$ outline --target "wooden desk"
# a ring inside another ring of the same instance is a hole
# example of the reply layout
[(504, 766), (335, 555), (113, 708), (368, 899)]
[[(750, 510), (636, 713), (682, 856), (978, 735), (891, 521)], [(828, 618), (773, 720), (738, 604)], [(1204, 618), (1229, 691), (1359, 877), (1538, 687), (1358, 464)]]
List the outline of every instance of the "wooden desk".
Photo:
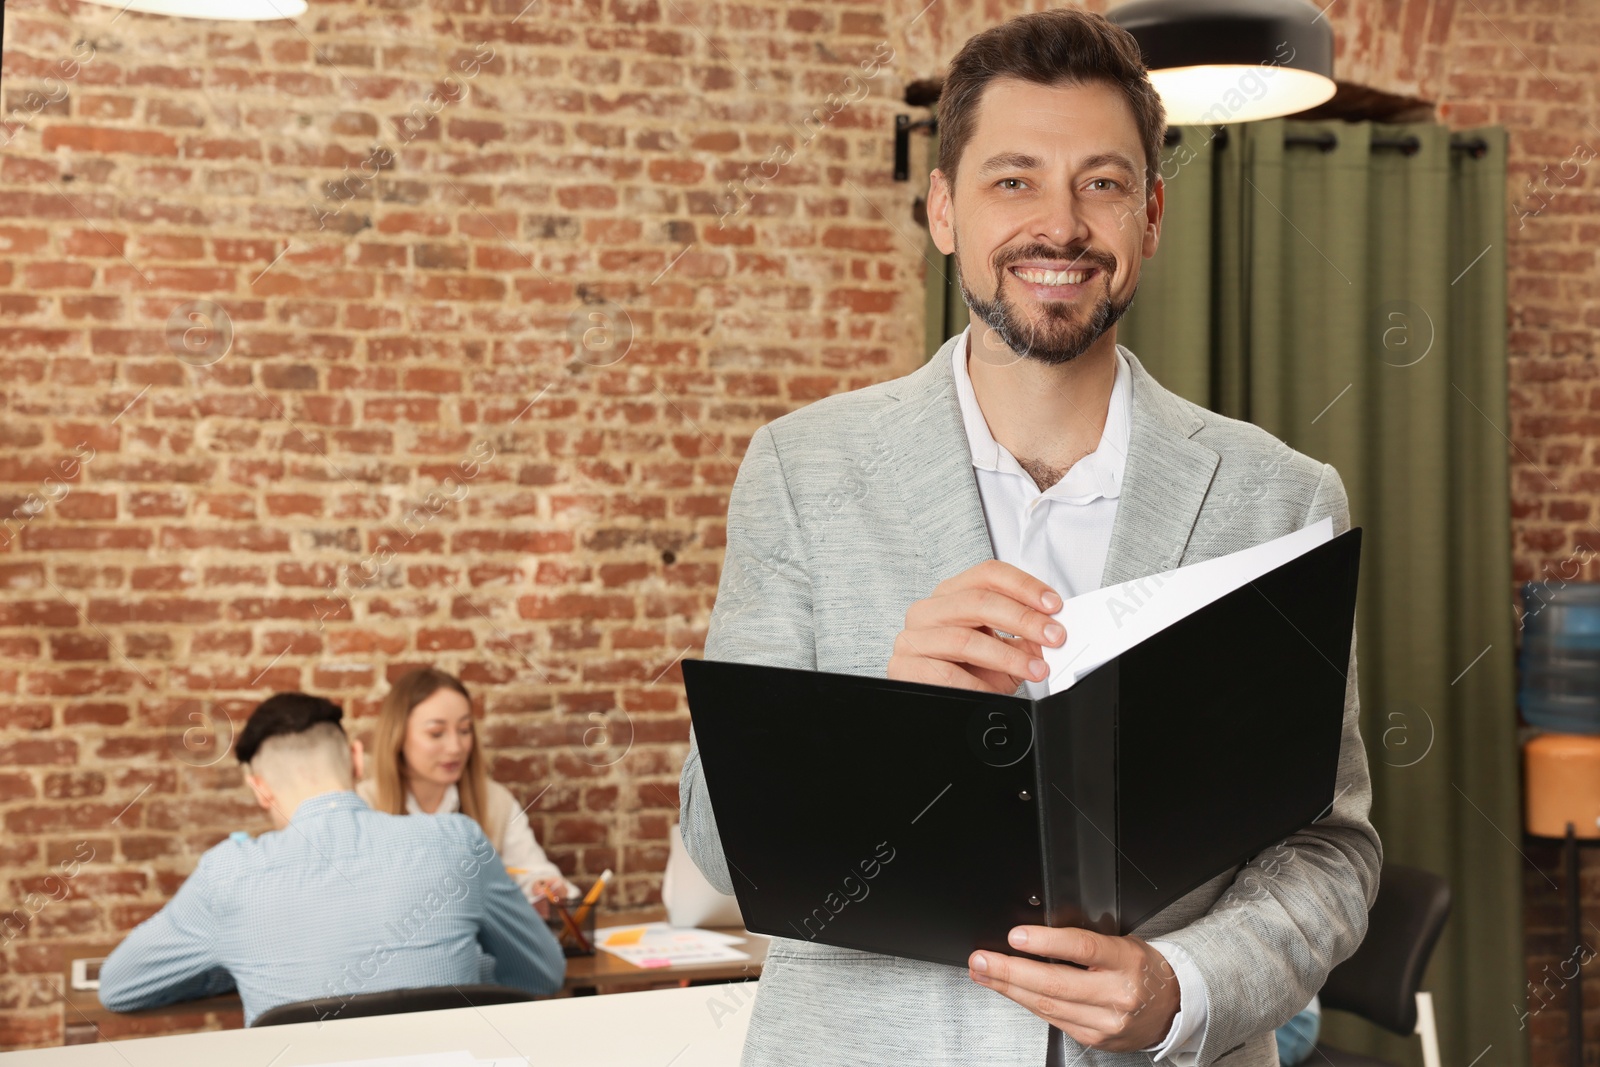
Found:
[[(64, 1044), (70, 1045), (125, 1038), (205, 1030), (242, 1028), (242, 1004), (234, 994), (179, 1003), (132, 1013), (114, 1013), (101, 1006), (96, 991), (71, 989), (71, 959), (105, 957), (116, 943), (90, 943), (70, 949), (62, 978), (64, 997)], [(597, 951), (594, 956), (568, 958), (562, 996), (617, 993), (712, 982), (725, 982), (759, 978), (770, 939), (734, 928), (721, 931), (746, 938), (737, 948), (751, 956), (747, 961), (640, 969), (608, 953)], [(598, 928), (665, 920), (664, 907), (609, 912), (600, 911), (595, 921)]]
[(0, 1067), (299, 1067), (345, 1060), (463, 1050), (481, 1058), (521, 1056), (542, 1067), (737, 1067), (752, 1008), (753, 987), (739, 984), (668, 989), (608, 996), (563, 998), (524, 1003), (149, 1038), (106, 1045), (32, 1050), (0, 1054)]
[[(568, 958), (564, 990), (569, 993), (589, 991), (607, 993), (628, 989), (641, 989), (690, 984), (694, 982), (725, 982), (759, 978), (770, 941), (766, 936), (747, 932), (739, 928), (720, 928), (721, 932), (743, 937), (745, 942), (734, 947), (748, 954), (751, 959), (743, 961), (648, 969), (638, 968), (609, 953), (597, 951), (594, 956)], [(666, 920), (665, 908), (654, 908), (599, 913), (596, 922), (597, 928)]]

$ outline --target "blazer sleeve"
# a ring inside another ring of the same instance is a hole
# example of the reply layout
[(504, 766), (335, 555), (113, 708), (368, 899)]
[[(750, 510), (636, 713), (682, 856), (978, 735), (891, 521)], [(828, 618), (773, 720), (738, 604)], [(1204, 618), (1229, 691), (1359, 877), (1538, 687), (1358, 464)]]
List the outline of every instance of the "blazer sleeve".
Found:
[[(1376, 895), (1382, 858), (1382, 846), (1369, 818), (1372, 794), (1365, 750), (1360, 736), (1356, 650), (1354, 632), (1348, 665), (1343, 730), (1333, 805), (1326, 816), (1248, 861), (1205, 916), (1160, 938), (1183, 946), (1204, 976), (1208, 999), (1208, 1021), (1197, 1059), (1198, 1067), (1206, 1067), (1248, 1039), (1276, 1029), (1302, 1009), (1323, 984), (1330, 970), (1353, 954), (1365, 936), (1369, 909)], [(1347, 497), (1336, 469), (1324, 464), (1304, 526), (1332, 515), (1336, 535), (1351, 528)]]
[[(770, 427), (764, 426), (753, 435), (730, 493), (724, 565), (706, 639), (705, 659), (810, 669), (816, 668), (811, 592), (800, 519), (790, 494)], [(725, 894), (733, 894), (733, 884), (712, 811), (693, 729), (680, 783), (680, 831), (688, 853), (713, 887)]]

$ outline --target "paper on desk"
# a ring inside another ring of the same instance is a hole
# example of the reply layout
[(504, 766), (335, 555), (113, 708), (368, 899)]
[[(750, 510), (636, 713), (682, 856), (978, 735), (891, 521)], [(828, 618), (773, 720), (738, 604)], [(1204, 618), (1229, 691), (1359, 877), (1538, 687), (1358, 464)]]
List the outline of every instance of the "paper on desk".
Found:
[(663, 922), (602, 928), (595, 931), (594, 940), (597, 947), (637, 967), (654, 968), (747, 960), (749, 955), (730, 946), (744, 942), (744, 938), (716, 931), (693, 928), (677, 928)]
[(1303, 529), (1234, 553), (1069, 598), (1054, 618), (1067, 629), (1067, 641), (1058, 648), (1044, 647), (1044, 657), (1050, 669), (1048, 690), (1051, 694), (1068, 688), (1080, 678), (1180, 619), (1333, 538), (1331, 516)]

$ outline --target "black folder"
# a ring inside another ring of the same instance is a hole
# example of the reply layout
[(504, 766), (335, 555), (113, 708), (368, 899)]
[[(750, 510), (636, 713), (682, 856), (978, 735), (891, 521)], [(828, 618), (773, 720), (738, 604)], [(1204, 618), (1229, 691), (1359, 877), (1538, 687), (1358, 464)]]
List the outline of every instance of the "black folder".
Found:
[(880, 678), (697, 659), (684, 660), (683, 675), (710, 800), (746, 927), (755, 932), (963, 967), (976, 948), (1011, 952), (1006, 936), (1014, 925), (1080, 926), (1111, 934), (1127, 933), (1177, 898), (1326, 815), (1333, 804), (1356, 602), (1360, 531), (1354, 528), (1179, 620), (1055, 694), (1038, 700)]

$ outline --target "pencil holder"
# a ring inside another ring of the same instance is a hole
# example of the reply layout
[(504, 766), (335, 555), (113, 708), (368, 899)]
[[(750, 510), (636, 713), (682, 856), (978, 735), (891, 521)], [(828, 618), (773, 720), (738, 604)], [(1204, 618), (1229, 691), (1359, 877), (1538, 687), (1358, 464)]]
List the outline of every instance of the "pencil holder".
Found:
[(596, 907), (589, 908), (581, 923), (575, 925), (582, 936), (581, 940), (574, 935), (574, 918), (581, 909), (581, 897), (573, 896), (560, 901), (552, 900), (549, 907), (549, 914), (544, 921), (561, 946), (565, 957), (591, 956), (595, 954), (594, 941)]

